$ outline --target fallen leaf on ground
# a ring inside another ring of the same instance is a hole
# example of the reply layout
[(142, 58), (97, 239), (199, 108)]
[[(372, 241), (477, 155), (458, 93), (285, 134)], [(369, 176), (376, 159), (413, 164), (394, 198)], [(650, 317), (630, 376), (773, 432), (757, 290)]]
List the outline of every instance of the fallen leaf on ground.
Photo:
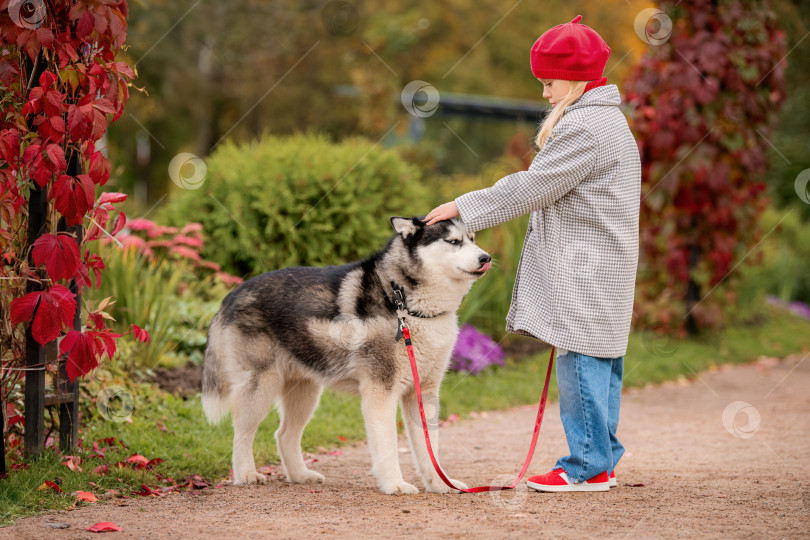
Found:
[(631, 487), (645, 487), (645, 484), (641, 483), (635, 483), (633, 484), (625, 483), (624, 486)]
[(145, 484), (141, 484), (141, 490), (137, 491), (138, 492), (133, 492), (133, 495), (144, 496), (162, 496), (163, 494), (159, 491), (150, 488)]
[(143, 456), (136, 453), (131, 456), (127, 459), (127, 462), (135, 464), (144, 465), (144, 466), (148, 464), (149, 460)]
[(117, 526), (111, 522), (99, 522), (86, 529), (87, 531), (92, 532), (101, 532), (120, 531), (123, 529)]
[(75, 492), (78, 500), (89, 502), (97, 502), (97, 497), (91, 492), (79, 491)]
[(71, 470), (81, 472), (83, 471), (79, 465), (80, 459), (75, 456), (67, 456), (67, 460), (61, 464), (67, 466)]
[(343, 442), (345, 442), (348, 440), (343, 436), (338, 436), (338, 439)]
[(51, 481), (46, 480), (42, 485), (37, 488), (38, 491), (42, 491), (50, 489), (58, 493), (63, 493), (63, 490), (55, 483)]

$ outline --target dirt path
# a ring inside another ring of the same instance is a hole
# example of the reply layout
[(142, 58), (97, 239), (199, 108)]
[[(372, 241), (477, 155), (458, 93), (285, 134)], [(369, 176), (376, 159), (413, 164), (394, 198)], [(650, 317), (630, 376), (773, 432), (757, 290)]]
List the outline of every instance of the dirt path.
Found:
[[(620, 486), (606, 493), (542, 494), (523, 490), (472, 495), (442, 495), (386, 496), (376, 491), (370, 472), (368, 449), (363, 445), (345, 449), (340, 456), (321, 456), (312, 467), (326, 475), (327, 484), (316, 486), (289, 486), (275, 477), (265, 486), (222, 488), (149, 499), (129, 499), (129, 506), (119, 507), (113, 503), (97, 504), (79, 510), (25, 519), (0, 532), (1, 538), (85, 538), (95, 536), (84, 529), (97, 521), (111, 521), (124, 528), (112, 538), (234, 538), (355, 537), (404, 535), (458, 537), (472, 533), (485, 537), (516, 535), (540, 537), (809, 537), (810, 529), (810, 354), (779, 362), (765, 359), (755, 364), (703, 373), (694, 381), (628, 391), (624, 396), (619, 434), (628, 451), (616, 471)], [(450, 474), (469, 483), (504, 482), (516, 474), (527, 447), (535, 411), (531, 406), (472, 419), (441, 429), (441, 456)], [(566, 449), (556, 404), (550, 405), (530, 474), (545, 472)], [(405, 479), (417, 484), (409, 454), (401, 454)], [(738, 436), (732, 435), (735, 401), (752, 405), (735, 416)], [(47, 523), (68, 523), (68, 529), (54, 531)]]

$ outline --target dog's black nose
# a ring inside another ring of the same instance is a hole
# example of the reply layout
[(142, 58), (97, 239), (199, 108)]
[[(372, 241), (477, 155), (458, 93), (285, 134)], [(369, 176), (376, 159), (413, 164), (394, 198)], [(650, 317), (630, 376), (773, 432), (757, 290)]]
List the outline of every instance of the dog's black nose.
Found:
[(487, 263), (491, 261), (491, 256), (487, 254), (486, 254), (479, 256), (479, 263), (482, 265)]

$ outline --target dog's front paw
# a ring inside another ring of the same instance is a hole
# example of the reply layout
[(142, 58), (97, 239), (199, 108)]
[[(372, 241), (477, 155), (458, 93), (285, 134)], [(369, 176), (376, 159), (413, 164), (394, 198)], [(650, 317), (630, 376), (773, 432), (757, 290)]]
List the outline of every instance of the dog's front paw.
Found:
[(234, 473), (233, 484), (236, 485), (261, 484), (266, 484), (267, 480), (266, 476), (263, 475), (255, 471), (248, 471), (238, 474)]
[[(434, 493), (461, 493), (461, 492), (448, 486), (439, 478), (434, 478), (426, 487), (426, 491)], [(464, 483), (454, 479), (449, 479), (453, 485), (461, 489), (466, 489), (469, 487)]]
[(381, 483), (381, 491), (386, 494), (392, 495), (399, 494), (416, 494), (420, 491), (416, 487), (408, 483), (403, 481), (398, 481), (400, 482)]
[(317, 472), (310, 470), (306, 470), (299, 473), (294, 474), (290, 474), (288, 477), (289, 482), (294, 484), (305, 483), (322, 483), (325, 481), (325, 477), (321, 474)]

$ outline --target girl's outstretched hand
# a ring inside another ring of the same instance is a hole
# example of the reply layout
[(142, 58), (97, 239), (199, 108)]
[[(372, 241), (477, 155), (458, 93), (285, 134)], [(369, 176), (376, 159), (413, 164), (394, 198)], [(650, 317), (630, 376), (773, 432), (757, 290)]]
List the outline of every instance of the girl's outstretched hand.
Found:
[(439, 221), (446, 220), (459, 216), (459, 213), (455, 202), (451, 201), (443, 204), (433, 209), (423, 220), (429, 226)]

